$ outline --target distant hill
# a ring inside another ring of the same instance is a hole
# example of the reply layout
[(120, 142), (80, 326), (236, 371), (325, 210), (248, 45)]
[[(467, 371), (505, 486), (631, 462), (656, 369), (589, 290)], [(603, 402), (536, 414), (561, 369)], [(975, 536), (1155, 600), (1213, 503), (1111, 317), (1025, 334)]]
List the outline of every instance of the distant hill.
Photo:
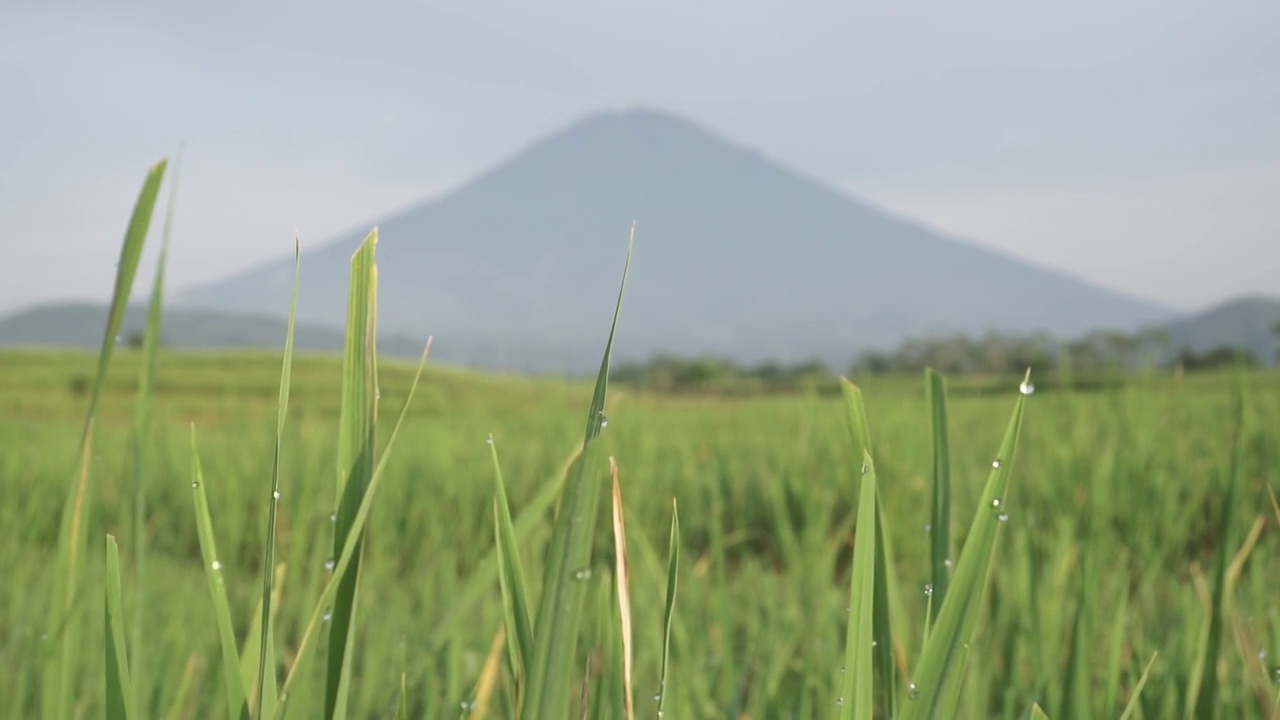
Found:
[[(1226, 302), (1159, 327), (1168, 334), (1174, 350), (1187, 349), (1200, 353), (1222, 347), (1247, 348), (1265, 364), (1275, 364), (1280, 343), (1272, 329), (1280, 322), (1280, 299), (1246, 297)], [(287, 322), (277, 318), (253, 315), (169, 308), (165, 310), (162, 334), (166, 346), (184, 349), (283, 349)], [(98, 348), (107, 319), (106, 304), (65, 303), (38, 306), (0, 319), (0, 346), (26, 346)], [(433, 344), (432, 358), (449, 364), (478, 365), (476, 356), (503, 359), (513, 365), (519, 360), (535, 366), (548, 367), (570, 363), (573, 359), (542, 346), (521, 348), (513, 346), (463, 346), (437, 338)], [(343, 331), (336, 328), (301, 324), (296, 330), (295, 346), (302, 351), (340, 352), (343, 346)], [(417, 358), (425, 340), (382, 332), (379, 339), (379, 354), (388, 357)], [(124, 342), (144, 327), (145, 307), (130, 307), (126, 314), (120, 339)], [(847, 366), (847, 362), (830, 365), (838, 371)]]
[[(380, 328), (391, 334), (436, 338), (441, 348), (472, 365), (505, 370), (589, 371), (598, 364), (615, 298), (631, 222), (638, 221), (636, 248), (617, 347), (619, 359), (642, 359), (663, 351), (681, 355), (713, 354), (745, 362), (820, 359), (839, 368), (863, 350), (933, 331), (1042, 330), (1069, 337), (1102, 325), (1125, 331), (1171, 318), (1166, 308), (943, 235), (865, 204), (685, 120), (653, 111), (598, 114), (571, 125), (444, 197), (362, 225), (303, 252), (299, 318), (311, 326), (337, 326), (345, 316), (349, 256), (374, 223), (380, 225)], [(292, 253), (175, 297), (180, 307), (283, 318), (293, 278)]]
[[(162, 341), (167, 346), (186, 349), (283, 349), (288, 322), (277, 318), (208, 311), (166, 310), (162, 316)], [(104, 304), (82, 303), (64, 303), (38, 306), (0, 319), (0, 346), (30, 346), (95, 348), (99, 346), (108, 320), (108, 307)], [(299, 350), (341, 352), (344, 334), (340, 329), (299, 325), (295, 330), (295, 347)], [(415, 357), (421, 354), (426, 338), (419, 340), (385, 336), (380, 338), (379, 352), (391, 356)], [(137, 306), (127, 309), (120, 336), (122, 343), (145, 328), (146, 307)]]
[(1280, 350), (1280, 341), (1272, 330), (1280, 320), (1280, 299), (1259, 297), (1244, 297), (1220, 304), (1194, 315), (1170, 323), (1165, 328), (1175, 348), (1185, 348), (1201, 353), (1224, 346), (1248, 349), (1265, 364), (1274, 363)]

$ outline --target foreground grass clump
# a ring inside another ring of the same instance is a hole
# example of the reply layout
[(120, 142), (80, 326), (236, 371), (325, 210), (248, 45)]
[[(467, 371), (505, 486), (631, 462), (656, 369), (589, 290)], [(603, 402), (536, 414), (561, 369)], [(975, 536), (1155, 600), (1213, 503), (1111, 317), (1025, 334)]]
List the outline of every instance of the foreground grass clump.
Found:
[[(347, 349), (342, 360), (285, 356), (166, 354), (154, 343), (162, 292), (155, 292), (148, 341), (138, 353), (114, 348), (111, 322), (98, 357), (33, 353), (0, 354), (0, 494), (0, 543), (8, 581), (0, 592), (0, 708), (12, 717), (579, 717), (1001, 717), (1272, 717), (1280, 689), (1279, 511), (1267, 493), (1280, 485), (1280, 377), (1268, 373), (1198, 378), (1134, 377), (1107, 392), (1033, 391), (1030, 378), (1010, 378), (1005, 394), (948, 396), (945, 379), (843, 381), (840, 397), (678, 399), (609, 393), (610, 331), (595, 385), (503, 379), (377, 361), (376, 231), (353, 257)], [(164, 167), (148, 177), (125, 244), (115, 301), (127, 297)]]

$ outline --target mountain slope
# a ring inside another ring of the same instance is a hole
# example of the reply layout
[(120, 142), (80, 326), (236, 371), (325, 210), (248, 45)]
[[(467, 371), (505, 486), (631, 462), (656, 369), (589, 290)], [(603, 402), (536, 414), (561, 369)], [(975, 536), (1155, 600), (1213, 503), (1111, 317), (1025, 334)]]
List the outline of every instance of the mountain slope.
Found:
[(1213, 307), (1189, 317), (1168, 324), (1165, 328), (1175, 348), (1185, 348), (1201, 353), (1224, 346), (1244, 348), (1252, 352), (1263, 363), (1270, 364), (1275, 361), (1280, 350), (1280, 338), (1273, 332), (1280, 320), (1280, 300), (1261, 297), (1243, 297)]
[[(861, 350), (932, 330), (1045, 330), (1070, 337), (1102, 324), (1124, 330), (1168, 319), (1167, 310), (927, 230), (874, 209), (686, 121), (646, 110), (589, 117), (548, 138), (440, 200), (423, 204), (380, 222), (380, 328), (416, 336), (430, 334), (474, 364), (507, 369), (586, 370), (599, 361), (633, 218), (638, 222), (636, 248), (617, 350), (621, 358), (645, 357), (657, 351), (722, 354), (745, 362), (818, 357), (840, 367)], [(287, 308), (292, 276), (292, 256), (179, 295), (181, 305), (247, 313), (282, 315)], [(348, 257), (369, 228), (364, 227), (304, 253), (299, 311), (301, 321), (336, 325), (344, 319)], [(549, 367), (533, 355), (558, 358)]]

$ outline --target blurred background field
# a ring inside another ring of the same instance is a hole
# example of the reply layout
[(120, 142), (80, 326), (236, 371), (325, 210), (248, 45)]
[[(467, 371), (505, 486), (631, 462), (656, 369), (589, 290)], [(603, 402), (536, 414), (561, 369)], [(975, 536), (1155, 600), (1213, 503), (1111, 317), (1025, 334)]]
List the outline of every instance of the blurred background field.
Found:
[[(1247, 374), (1244, 476), (1233, 532), (1218, 527), (1234, 426), (1230, 374), (1133, 373), (1090, 385), (1043, 376), (1028, 405), (982, 623), (967, 662), (962, 717), (1023, 718), (1035, 701), (1057, 718), (1117, 717), (1152, 653), (1159, 653), (1141, 697), (1141, 718), (1182, 717), (1207, 627), (1210, 573), (1223, 542), (1236, 559), (1220, 664), (1219, 717), (1270, 717), (1280, 682), (1280, 516), (1267, 495), (1280, 487), (1280, 373), (1255, 369)], [(770, 395), (659, 394), (617, 385), (611, 393), (604, 447), (618, 461), (627, 519), (636, 642), (637, 711), (651, 717), (661, 646), (666, 537), (673, 497), (679, 501), (683, 548), (666, 717), (825, 717), (837, 703), (844, 649), (857, 465), (840, 403), (818, 384), (805, 391)], [(495, 437), (516, 522), (533, 495), (557, 478), (580, 440), (591, 387), (574, 381), (489, 375), (428, 365), (367, 529), (351, 700), (352, 717), (381, 717), (395, 702), (403, 667), (415, 716), (452, 717), (466, 709), (502, 621), (492, 528), (493, 479), (485, 437)], [(200, 556), (191, 502), (191, 430), (194, 423), (236, 630), (243, 636), (259, 596), (280, 363), (276, 354), (161, 352), (156, 380), (153, 433), (147, 445), (146, 537), (132, 535), (132, 433), (140, 353), (121, 348), (110, 371), (96, 431), (84, 602), (90, 606), (79, 715), (101, 713), (101, 546), (103, 532), (117, 535), (125, 559), (144, 541), (149, 562), (141, 579), (125, 564), (125, 605), (141, 603), (148, 632), (129, 652), (147, 717), (224, 716), (217, 634)], [(94, 355), (51, 351), (0, 352), (0, 667), (0, 713), (28, 718), (38, 707), (39, 664), (61, 513), (95, 366)], [(277, 561), (285, 565), (277, 631), (285, 664), (320, 590), (331, 551), (340, 361), (300, 355), (295, 362), (292, 401), (283, 450)], [(902, 606), (897, 652), (905, 679), (918, 655), (927, 597), (930, 446), (924, 384), (918, 375), (861, 378)], [(955, 545), (963, 539), (1017, 392), (1018, 377), (956, 378), (949, 387)], [(379, 371), (383, 420), (395, 419), (412, 378), (412, 368), (384, 360)], [(549, 512), (520, 546), (535, 594), (550, 523)], [(612, 548), (602, 527), (593, 568), (606, 570)], [(322, 680), (317, 667), (297, 695), (315, 697)], [(509, 699), (499, 687), (489, 714), (505, 718)]]

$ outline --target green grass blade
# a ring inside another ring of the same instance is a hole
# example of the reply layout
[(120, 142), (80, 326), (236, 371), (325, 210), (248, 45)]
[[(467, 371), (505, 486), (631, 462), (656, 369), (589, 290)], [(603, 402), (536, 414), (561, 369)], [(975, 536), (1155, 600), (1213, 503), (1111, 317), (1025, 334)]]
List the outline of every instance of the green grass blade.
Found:
[(960, 681), (965, 647), (970, 643), (979, 618), (982, 601), (993, 563), (997, 537), (1007, 511), (1006, 499), (1010, 469), (1013, 463), (1022, 421), (1026, 395), (1020, 395), (995, 460), (953, 576), (947, 599), (941, 606), (915, 673), (904, 716), (908, 720), (954, 716), (954, 708), (943, 707), (953, 695), (948, 686)]
[(932, 433), (932, 495), (930, 529), (931, 563), (931, 595), (930, 600), (932, 607), (940, 607), (945, 600), (950, 576), (950, 494), (951, 490), (945, 378), (930, 369), (926, 371), (928, 403), (930, 410)]
[(1237, 367), (1233, 398), (1235, 421), (1233, 444), (1228, 473), (1228, 488), (1222, 502), (1219, 525), (1221, 532), (1213, 580), (1213, 590), (1208, 637), (1201, 663), (1202, 673), (1198, 695), (1195, 706), (1195, 717), (1201, 720), (1217, 717), (1218, 671), (1218, 660), (1225, 624), (1225, 601), (1227, 597), (1227, 572), (1231, 557), (1231, 539), (1235, 534), (1235, 501), (1242, 483), (1245, 442), (1245, 422), (1243, 378)]
[(1152, 667), (1158, 655), (1158, 652), (1154, 652), (1133, 690), (1129, 700), (1119, 720), (1129, 720), (1138, 707), (1139, 698), (1144, 687), (1147, 681)]
[(259, 717), (273, 716), (278, 700), (278, 690), (275, 661), (274, 620), (272, 607), (278, 510), (280, 497), (280, 466), (283, 437), (290, 396), (300, 264), (300, 247), (295, 237), (295, 270), (291, 302), (279, 387), (276, 430), (273, 457), (271, 492), (263, 563), (262, 621), (259, 652), (258, 679), (256, 685), (258, 696), (257, 706)]
[(73, 685), (72, 670), (81, 650), (79, 636), (81, 621), (73, 606), (79, 590), (84, 523), (90, 506), (89, 463), (92, 456), (93, 431), (105, 379), (129, 298), (156, 201), (168, 162), (161, 160), (150, 168), (140, 191), (122, 244), (108, 320), (98, 358), (97, 368), (77, 455), (79, 463), (71, 481), (61, 514), (53, 596), (48, 609), (46, 632), (49, 638), (59, 638), (60, 642), (53, 643), (45, 658), (42, 676), (42, 709), (45, 720), (62, 720), (70, 715), (69, 702), (80, 694)]
[(508, 654), (512, 675), (516, 682), (516, 698), (520, 697), (526, 673), (527, 659), (532, 650), (534, 640), (530, 609), (527, 600), (527, 591), (519, 551), (519, 545), (513, 525), (494, 438), (490, 436), (488, 440), (495, 478), (494, 516), (500, 587), (502, 595)]
[(106, 669), (106, 708), (105, 717), (109, 720), (126, 720), (137, 717), (125, 643), (125, 633), (123, 625), (120, 568), (117, 543), (112, 535), (106, 535), (106, 556), (107, 585), (105, 599)]
[[(893, 610), (897, 595), (896, 582), (891, 570), (891, 547), (887, 530), (888, 526), (878, 490), (876, 502), (874, 584), (873, 628), (874, 640), (874, 664), (879, 676), (886, 712), (889, 717), (895, 717), (897, 705), (897, 669), (894, 656)], [(854, 458), (861, 458), (865, 452), (872, 455), (870, 433), (861, 390), (855, 383), (842, 381), (842, 392), (846, 398), (846, 411), (853, 430)]]
[(666, 694), (666, 685), (669, 666), (671, 631), (673, 622), (678, 581), (678, 574), (680, 551), (680, 542), (678, 508), (674, 497), (672, 502), (673, 510), (668, 552), (667, 588), (664, 612), (664, 630), (657, 700), (656, 718), (663, 719)]
[[(841, 720), (871, 720), (874, 708), (873, 685), (873, 651), (874, 629), (873, 623), (877, 505), (874, 462), (864, 445), (862, 453), (855, 543), (850, 583), (849, 613), (844, 666), (842, 670), (841, 694), (838, 699)], [(841, 382), (851, 434), (856, 443), (862, 444), (865, 428), (865, 413), (859, 391), (843, 377)]]
[[(156, 362), (161, 339), (162, 312), (168, 251), (171, 239), (177, 187), (178, 163), (175, 163), (174, 178), (170, 185), (169, 197), (144, 334), (142, 352), (143, 356), (138, 388), (134, 444), (134, 481), (133, 534), (135, 587), (132, 648), (132, 671), (135, 682), (140, 684), (145, 672), (143, 664), (144, 636), (143, 615), (147, 608), (145, 591), (146, 519), (146, 491), (145, 452), (150, 439), (150, 433)], [(135, 697), (142, 699), (140, 687), (135, 687)]]
[(587, 419), (582, 453), (571, 471), (565, 486), (548, 553), (535, 628), (535, 646), (529, 669), (529, 684), (521, 707), (523, 718), (562, 718), (567, 716), (570, 703), (570, 679), (574, 669), (579, 626), (582, 619), (585, 583), (580, 582), (580, 574), (587, 572), (601, 497), (599, 436), (607, 421), (604, 415), (610, 360), (628, 274), (634, 237), (634, 224), (612, 323)]
[(249, 720), (249, 714), (239, 652), (222, 573), (222, 565), (218, 558), (215, 539), (196, 439), (196, 432), (193, 424), (191, 432), (192, 468), (192, 492), (195, 509), (196, 523), (202, 558), (212, 600), (222, 655), (224, 690), (231, 720)]
[(1044, 711), (1039, 704), (1033, 704), (1033, 706), (1030, 715), (1030, 720), (1049, 720), (1048, 716)]
[[(376, 371), (376, 306), (377, 284), (376, 249), (379, 230), (373, 228), (351, 259), (349, 294), (338, 445), (337, 517), (334, 526), (334, 554), (338, 553), (352, 533), (352, 522), (367, 490), (374, 467), (374, 458), (378, 387)], [(345, 718), (350, 675), (351, 652), (354, 635), (359, 569), (363, 546), (361, 533), (355, 533), (356, 549), (351, 566), (343, 572), (331, 612), (325, 694), (325, 719)]]
[[(374, 470), (369, 486), (351, 524), (347, 541), (343, 546), (335, 564), (333, 573), (322, 591), (297, 647), (293, 661), (281, 691), (281, 702), (287, 701), (288, 695), (313, 646), (311, 640), (316, 630), (322, 623), (323, 615), (335, 596), (342, 573), (349, 567), (357, 549), (356, 539), (365, 526), (377, 491), (384, 477), (387, 460), (395, 446), (401, 427), (413, 400), (432, 344), (429, 338), (400, 414)], [(274, 716), (278, 720), (283, 716), (283, 704), (278, 707)]]

